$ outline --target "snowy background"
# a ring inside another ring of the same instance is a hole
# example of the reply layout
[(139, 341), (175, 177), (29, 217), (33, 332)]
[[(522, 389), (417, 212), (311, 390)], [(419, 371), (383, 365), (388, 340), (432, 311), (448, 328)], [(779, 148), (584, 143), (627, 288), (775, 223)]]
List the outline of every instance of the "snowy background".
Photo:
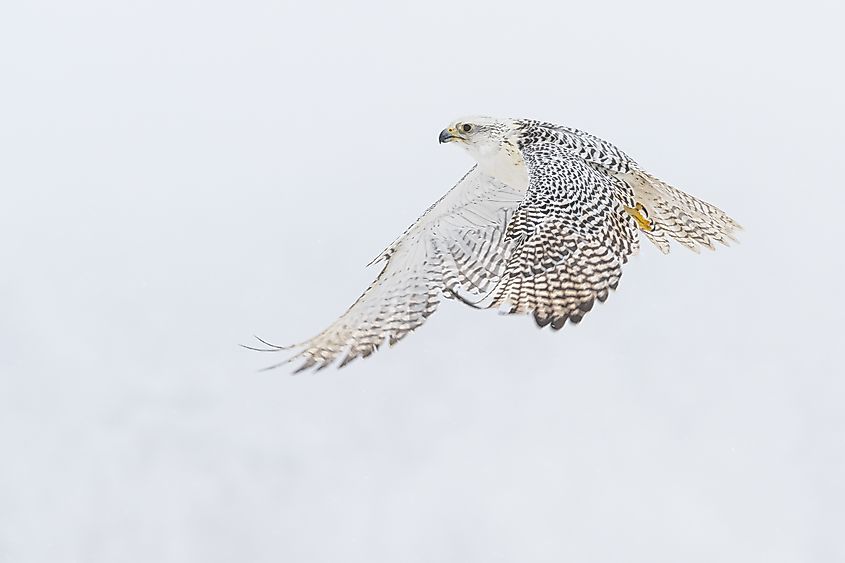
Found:
[[(840, 3), (807, 2), (791, 10), (777, 2), (637, 3), (438, 3), (400, 4), (79, 0), (75, 2), (3, 2), (0, 15), (0, 562), (697, 562), (839, 562), (845, 560), (845, 386), (842, 367), (843, 77)], [(277, 358), (238, 349), (253, 333), (282, 344), (312, 335), (340, 314), (377, 273), (365, 264), (456, 181), (471, 164), (462, 150), (435, 142), (445, 124), (464, 114), (533, 117), (584, 128), (618, 144), (656, 175), (726, 210), (745, 226), (741, 245), (697, 256), (677, 246), (667, 258), (648, 245), (627, 266), (619, 291), (580, 324), (557, 333), (537, 330), (529, 318), (506, 318), (445, 303), (425, 327), (395, 348), (343, 369), (302, 376), (256, 371)]]

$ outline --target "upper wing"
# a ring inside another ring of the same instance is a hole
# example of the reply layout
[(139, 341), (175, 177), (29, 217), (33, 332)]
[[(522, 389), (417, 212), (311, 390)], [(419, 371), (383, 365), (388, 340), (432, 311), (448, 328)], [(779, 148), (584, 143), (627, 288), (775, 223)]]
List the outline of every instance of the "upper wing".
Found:
[(561, 145), (569, 155), (575, 156), (626, 183), (631, 191), (624, 195), (629, 207), (640, 206), (650, 224), (650, 229), (642, 229), (642, 233), (664, 253), (669, 253), (669, 237), (698, 253), (701, 246), (713, 249), (715, 241), (726, 245), (742, 227), (722, 210), (671, 186), (646, 172), (630, 157), (613, 144), (589, 133), (573, 128), (524, 119), (521, 134), (525, 143), (549, 142)]
[(485, 293), (501, 275), (511, 244), (504, 236), (505, 226), (524, 193), (513, 189), (473, 168), (445, 195), (431, 207), (374, 261), (386, 260), (385, 266), (374, 282), (345, 313), (320, 334), (302, 343), (288, 347), (271, 346), (268, 351), (291, 349), (295, 351), (292, 357), (272, 368), (300, 358), (303, 362), (296, 372), (313, 367), (324, 368), (345, 353), (341, 366), (358, 357), (367, 357), (386, 340), (392, 345), (422, 324), (435, 310), (445, 291), (463, 290), (472, 293)]
[(638, 249), (636, 226), (631, 216), (625, 212), (623, 203), (631, 199), (630, 188), (584, 160), (559, 143), (541, 142), (523, 146), (522, 151), (528, 170), (529, 182), (527, 194), (517, 209), (508, 227), (506, 237), (516, 243), (500, 281), (492, 293), (491, 307), (509, 305), (512, 313), (532, 313), (538, 325), (545, 326), (550, 323), (555, 330), (561, 328), (567, 319), (577, 322), (591, 309), (595, 299), (605, 301), (610, 289), (615, 289), (621, 276), (621, 267), (629, 255)]
[(638, 168), (636, 162), (620, 149), (613, 144), (589, 133), (571, 127), (563, 126), (532, 120), (519, 120), (521, 128), (520, 134), (523, 140), (524, 146), (543, 143), (553, 143), (561, 146), (567, 154), (579, 158), (588, 163), (613, 172), (624, 173)]

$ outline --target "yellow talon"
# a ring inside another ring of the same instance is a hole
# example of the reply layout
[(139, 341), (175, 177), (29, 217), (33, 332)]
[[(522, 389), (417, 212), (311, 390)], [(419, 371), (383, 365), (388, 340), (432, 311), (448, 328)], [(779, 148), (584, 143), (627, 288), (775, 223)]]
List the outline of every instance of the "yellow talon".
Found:
[(651, 232), (654, 229), (652, 221), (642, 214), (644, 207), (641, 203), (637, 202), (634, 208), (625, 206), (625, 210), (635, 219), (641, 229), (647, 232)]

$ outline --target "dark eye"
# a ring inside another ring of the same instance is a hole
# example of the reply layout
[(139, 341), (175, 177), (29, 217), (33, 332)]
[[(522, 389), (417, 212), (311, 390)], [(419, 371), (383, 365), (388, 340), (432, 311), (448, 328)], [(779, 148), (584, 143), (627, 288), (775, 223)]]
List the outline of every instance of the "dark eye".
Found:
[(463, 124), (461, 127), (462, 131), (467, 133), (471, 131), (472, 129), (472, 125), (470, 124)]

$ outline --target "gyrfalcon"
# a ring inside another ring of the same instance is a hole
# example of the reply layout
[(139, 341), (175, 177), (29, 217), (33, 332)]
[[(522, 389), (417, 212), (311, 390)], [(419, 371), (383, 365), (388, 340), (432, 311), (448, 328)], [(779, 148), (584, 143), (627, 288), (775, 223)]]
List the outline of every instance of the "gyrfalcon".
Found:
[(534, 120), (473, 117), (456, 120), (439, 134), (439, 143), (456, 143), (468, 151), (477, 164), (373, 261), (385, 263), (377, 278), (348, 310), (320, 334), (293, 346), (277, 346), (259, 339), (267, 348), (247, 348), (271, 352), (291, 350), (292, 356), (271, 368), (299, 359), (303, 361), (296, 371), (325, 368), (341, 357), (340, 367), (359, 357), (367, 357), (387, 341), (391, 346), (421, 325), (435, 311), (442, 298), (459, 300), (476, 308), (498, 308), (509, 313), (531, 313), (538, 326), (561, 329), (567, 320), (577, 324), (597, 300), (603, 303), (618, 284), (627, 258), (638, 251), (640, 232), (664, 253), (669, 253), (669, 238), (697, 252), (702, 246), (713, 250), (715, 241), (727, 245), (741, 226), (719, 208), (682, 192), (650, 174), (613, 144), (577, 129)]

